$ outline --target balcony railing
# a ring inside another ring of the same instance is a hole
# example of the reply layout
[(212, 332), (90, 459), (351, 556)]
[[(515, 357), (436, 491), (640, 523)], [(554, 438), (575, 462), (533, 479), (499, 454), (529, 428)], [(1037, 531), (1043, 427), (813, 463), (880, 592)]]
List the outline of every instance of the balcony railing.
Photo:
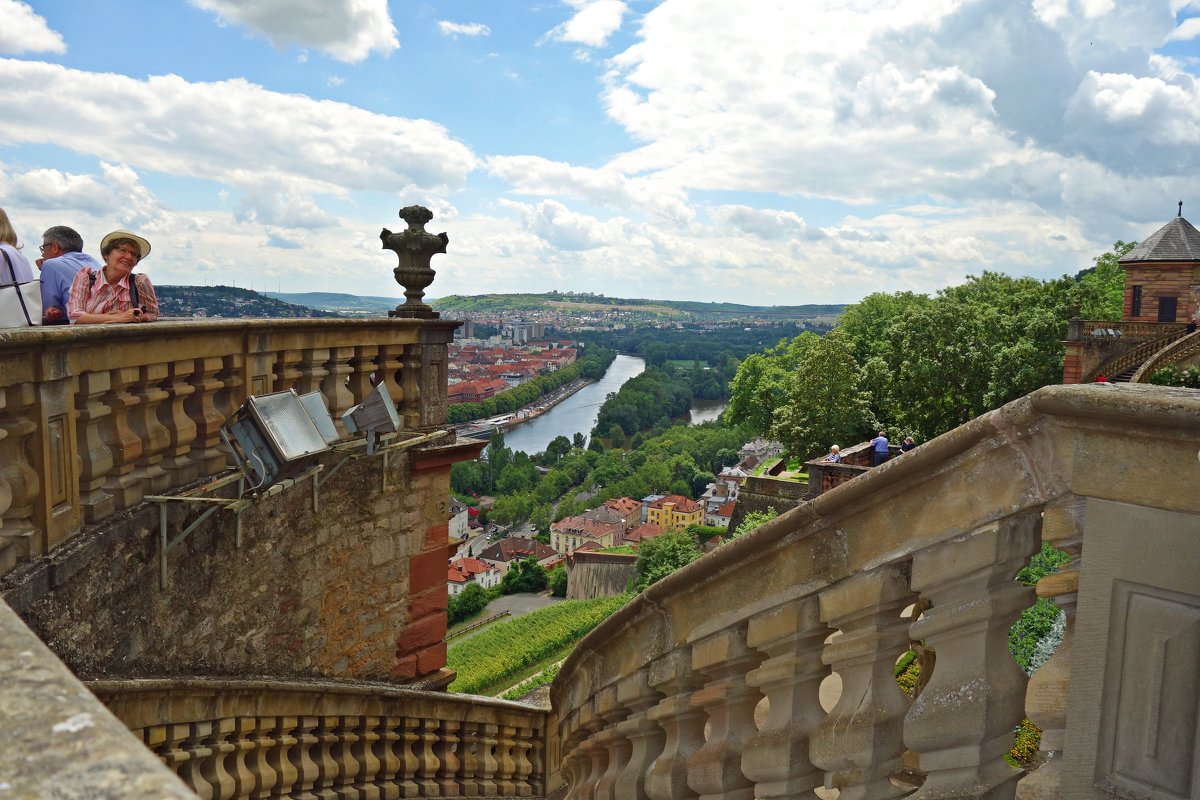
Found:
[(388, 685), (262, 681), (197, 680), (94, 682), (88, 686), (114, 714), (201, 798), (544, 797), (547, 775), (548, 741), (547, 711), (491, 698), (402, 690)]
[[(733, 799), (816, 797), (816, 787), (839, 788), (842, 800), (909, 796), (920, 798), (1184, 797), (1199, 784), (1195, 660), (1200, 650), (1200, 462), (1200, 392), (1112, 385), (1047, 388), (990, 413), (811, 501), (658, 583), (592, 632), (568, 658), (552, 688), (570, 798)], [(1009, 627), (1035, 594), (1013, 577), (1044, 541), (1071, 553), (1071, 566), (1042, 580), (1036, 588), (1066, 612), (1067, 632), (1055, 655), (1028, 681), (1009, 653)], [(1026, 776), (1003, 760), (1024, 713), (1043, 728), (1047, 765)], [(898, 688), (892, 668), (910, 647), (922, 654), (921, 688), (912, 700)]]
[(137, 505), (144, 497), (218, 473), (227, 465), (218, 434), (219, 425), (250, 395), (289, 389), (321, 392), (335, 416), (364, 398), (376, 380), (385, 380), (407, 430), (423, 429), (444, 422), (446, 410), (446, 347), (457, 323), (431, 319), (315, 320), (247, 320), (158, 322), (150, 325), (78, 326), (0, 331), (0, 575), (22, 558), (45, 554), (85, 526)]

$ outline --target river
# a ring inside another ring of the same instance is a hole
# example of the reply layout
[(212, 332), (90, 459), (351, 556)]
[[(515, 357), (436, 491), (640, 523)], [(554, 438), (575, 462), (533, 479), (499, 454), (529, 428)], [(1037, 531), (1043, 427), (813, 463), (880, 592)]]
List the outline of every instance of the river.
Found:
[[(615, 393), (627, 381), (644, 371), (645, 363), (640, 357), (618, 354), (601, 380), (585, 387), (530, 422), (521, 423), (505, 432), (505, 445), (513, 450), (519, 450), (532, 454), (544, 451), (549, 442), (561, 435), (571, 439), (577, 431), (588, 437), (597, 420), (600, 408), (609, 393)], [(691, 425), (715, 420), (725, 408), (727, 400), (697, 400), (693, 404), (689, 415)]]

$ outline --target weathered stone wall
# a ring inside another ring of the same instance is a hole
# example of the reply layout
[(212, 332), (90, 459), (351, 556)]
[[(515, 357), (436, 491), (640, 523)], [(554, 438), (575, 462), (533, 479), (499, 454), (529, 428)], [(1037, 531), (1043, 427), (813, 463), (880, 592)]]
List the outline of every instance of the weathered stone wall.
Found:
[[(6, 599), (77, 674), (88, 678), (199, 675), (405, 679), (437, 672), (444, 665), (446, 524), (449, 460), (413, 470), (413, 461), (431, 462), (431, 456), (396, 452), (388, 458), (365, 458), (346, 464), (319, 489), (319, 510), (314, 514), (312, 484), (309, 480), (255, 504), (242, 515), (242, 548), (235, 548), (235, 521), (232, 513), (219, 510), (168, 555), (166, 589), (159, 589), (158, 506), (144, 503), (79, 534), (44, 558), (17, 568), (2, 585)], [(169, 535), (173, 538), (201, 509), (173, 503), (169, 508)], [(326, 471), (344, 455), (326, 456)]]
[(808, 489), (808, 483), (776, 479), (764, 476), (746, 478), (740, 489), (729, 527), (730, 532), (735, 530), (745, 518), (747, 514), (755, 512), (765, 513), (771, 508), (781, 514), (795, 507), (804, 500)]
[(624, 593), (635, 575), (634, 564), (637, 556), (621, 554), (607, 554), (580, 552), (572, 555), (568, 560), (568, 582), (567, 599), (588, 599), (620, 595)]

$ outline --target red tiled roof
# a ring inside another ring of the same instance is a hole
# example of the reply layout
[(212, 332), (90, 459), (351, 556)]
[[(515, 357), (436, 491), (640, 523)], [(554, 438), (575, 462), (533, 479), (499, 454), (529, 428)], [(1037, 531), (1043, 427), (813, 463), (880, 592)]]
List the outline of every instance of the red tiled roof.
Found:
[(646, 523), (637, 527), (626, 533), (624, 538), (626, 542), (637, 543), (654, 537), (659, 535), (664, 531), (658, 526), (650, 523)]
[(665, 496), (651, 503), (649, 507), (660, 509), (664, 508), (669, 504), (674, 504), (674, 511), (678, 513), (693, 513), (700, 508), (699, 504), (695, 501), (677, 494)]

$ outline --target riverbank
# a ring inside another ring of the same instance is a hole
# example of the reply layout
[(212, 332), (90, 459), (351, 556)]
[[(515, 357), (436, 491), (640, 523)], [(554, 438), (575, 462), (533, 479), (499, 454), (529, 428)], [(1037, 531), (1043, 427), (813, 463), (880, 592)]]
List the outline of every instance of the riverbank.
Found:
[(535, 402), (512, 413), (506, 421), (498, 423), (492, 423), (485, 419), (476, 420), (453, 427), (457, 434), (469, 438), (489, 438), (492, 432), (497, 429), (504, 431), (538, 418), (547, 411), (596, 381), (579, 378), (540, 398)]

